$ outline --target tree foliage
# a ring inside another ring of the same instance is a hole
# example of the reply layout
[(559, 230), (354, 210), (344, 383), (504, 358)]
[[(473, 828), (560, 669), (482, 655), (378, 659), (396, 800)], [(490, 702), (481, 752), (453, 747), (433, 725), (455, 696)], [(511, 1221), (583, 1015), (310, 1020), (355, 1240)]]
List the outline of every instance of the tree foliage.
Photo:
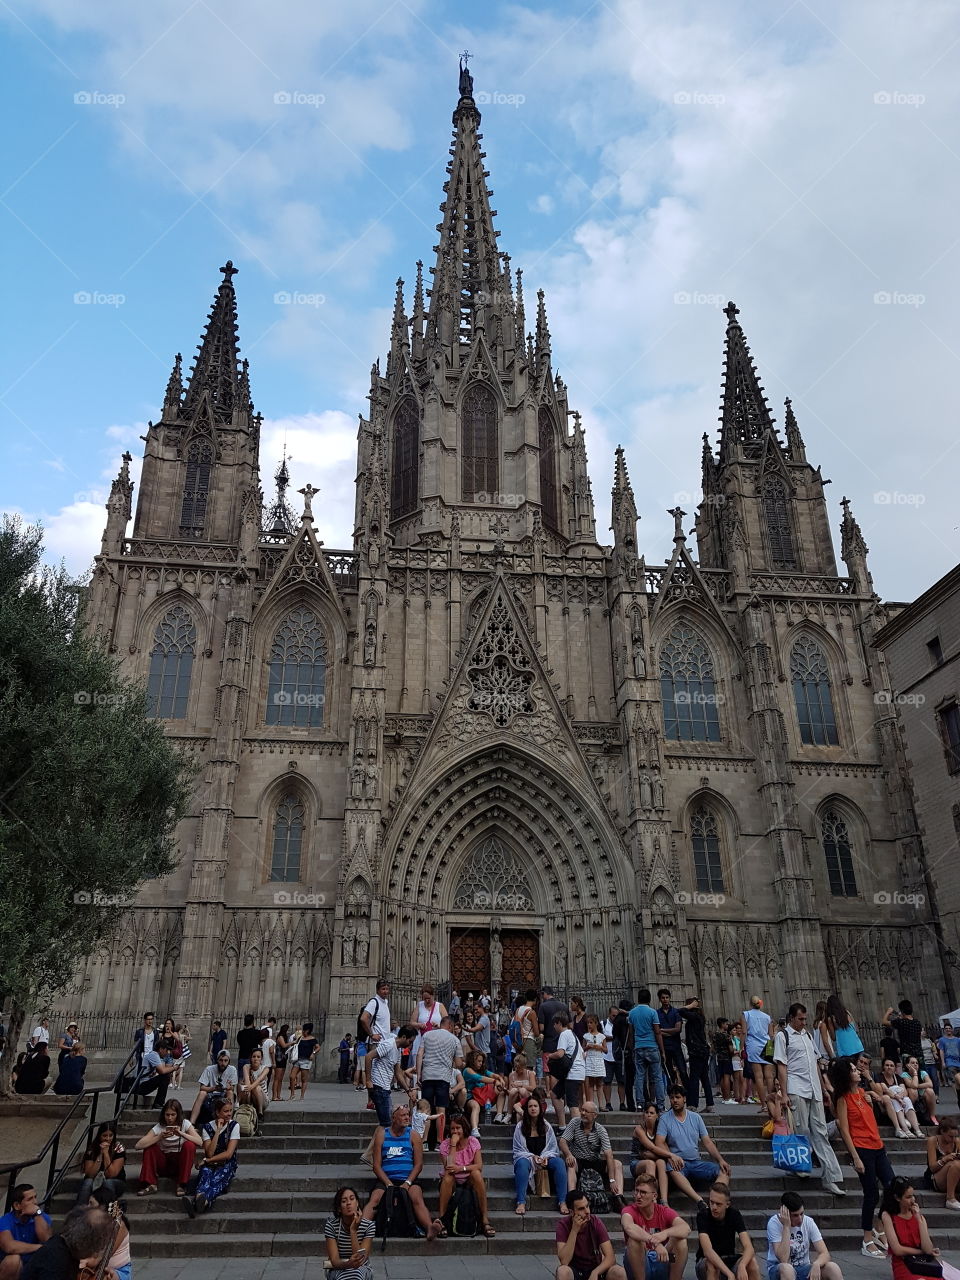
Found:
[[(5, 517), (0, 534), (0, 999), (8, 996), (20, 1012), (70, 987), (84, 958), (112, 933), (122, 908), (146, 879), (165, 875), (176, 866), (175, 829), (186, 808), (195, 771), (166, 740), (161, 723), (148, 717), (145, 690), (120, 677), (117, 661), (103, 651), (80, 624), (82, 588), (63, 571), (42, 565), (42, 531)], [(0, 1094), (4, 1091), (16, 1045), (10, 1034), (0, 1067)]]

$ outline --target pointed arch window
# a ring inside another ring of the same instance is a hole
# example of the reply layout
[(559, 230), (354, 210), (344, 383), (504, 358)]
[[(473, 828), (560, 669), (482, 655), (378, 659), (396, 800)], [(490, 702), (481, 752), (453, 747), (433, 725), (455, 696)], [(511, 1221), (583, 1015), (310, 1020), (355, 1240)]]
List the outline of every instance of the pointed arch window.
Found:
[(835, 809), (830, 809), (823, 815), (821, 823), (821, 834), (831, 895), (841, 897), (856, 897), (858, 892), (853, 862), (853, 849), (847, 823)]
[(265, 722), (269, 725), (305, 728), (323, 725), (328, 644), (316, 616), (308, 608), (299, 608), (292, 611), (278, 629), (271, 647), (269, 661), (269, 674)]
[(395, 417), (393, 435), (393, 455), (391, 485), (391, 516), (395, 519), (408, 514), (417, 508), (418, 502), (420, 420), (419, 408), (413, 396), (408, 396), (401, 403)]
[(787, 490), (782, 478), (769, 474), (762, 483), (762, 501), (772, 564), (773, 568), (795, 570), (798, 566)]
[(723, 864), (719, 829), (716, 816), (708, 807), (702, 805), (691, 814), (691, 837), (696, 887), (699, 893), (725, 893)]
[(801, 636), (792, 647), (790, 660), (791, 676), (801, 740), (804, 745), (838, 746), (838, 735), (832, 700), (828, 666), (823, 651), (812, 636)]
[(718, 702), (713, 661), (706, 644), (696, 630), (687, 624), (677, 623), (662, 644), (660, 656), (660, 676), (665, 732), (666, 738), (679, 741), (720, 741)]
[(303, 849), (305, 818), (304, 805), (296, 792), (288, 792), (281, 798), (274, 811), (271, 866), (269, 880), (273, 882), (298, 882), (301, 878), (301, 861)]
[(213, 446), (208, 440), (196, 440), (188, 447), (180, 523), (180, 533), (190, 537), (201, 537), (204, 529), (213, 461)]
[(544, 524), (553, 529), (560, 531), (558, 499), (556, 432), (552, 415), (546, 407), (540, 407), (538, 419), (540, 494), (543, 520)]
[(150, 659), (147, 692), (150, 715), (160, 718), (185, 719), (187, 712), (187, 706), (196, 642), (196, 630), (190, 613), (181, 605), (176, 605), (165, 614), (156, 629)]
[(493, 502), (498, 491), (498, 464), (499, 460), (496, 399), (489, 387), (475, 383), (467, 391), (463, 400), (462, 417), (462, 492), (464, 502)]

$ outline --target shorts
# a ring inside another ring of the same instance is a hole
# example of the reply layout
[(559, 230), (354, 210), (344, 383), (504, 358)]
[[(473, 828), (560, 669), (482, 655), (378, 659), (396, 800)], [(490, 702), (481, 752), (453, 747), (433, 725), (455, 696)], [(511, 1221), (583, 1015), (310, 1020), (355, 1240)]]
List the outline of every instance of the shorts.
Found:
[(615, 1061), (604, 1060), (604, 1067), (605, 1072), (604, 1081), (606, 1085), (612, 1085), (614, 1081)]
[[(793, 1265), (796, 1275), (796, 1280), (808, 1280), (811, 1268), (811, 1264), (789, 1264)], [(768, 1280), (778, 1280), (780, 1263), (768, 1261)]]
[(716, 1068), (718, 1077), (728, 1076), (732, 1074), (734, 1067), (734, 1060), (728, 1059), (718, 1059)]
[(720, 1175), (720, 1167), (715, 1162), (698, 1160), (696, 1161), (685, 1161), (683, 1168), (680, 1172), (689, 1180), (712, 1182)]
[(732, 1069), (734, 1073), (743, 1071), (744, 1063), (742, 1058), (738, 1056), (734, 1056), (731, 1061)]
[[(695, 1270), (698, 1280), (707, 1280), (707, 1260), (705, 1257), (697, 1258)], [(736, 1274), (736, 1269), (740, 1260), (738, 1255), (721, 1255), (722, 1262), (732, 1271)]]
[(552, 1091), (553, 1097), (565, 1103), (567, 1107), (573, 1108), (581, 1105), (583, 1081), (579, 1080), (572, 1081), (568, 1078), (557, 1082)]
[(356, 1055), (358, 1059), (364, 1058), (367, 1054), (367, 1046), (366, 1042), (358, 1042), (356, 1048)]

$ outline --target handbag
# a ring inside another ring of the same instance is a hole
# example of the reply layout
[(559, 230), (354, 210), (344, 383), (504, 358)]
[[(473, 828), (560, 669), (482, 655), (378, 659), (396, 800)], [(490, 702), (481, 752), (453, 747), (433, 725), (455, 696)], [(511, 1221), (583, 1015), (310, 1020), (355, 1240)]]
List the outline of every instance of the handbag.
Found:
[(934, 1277), (943, 1277), (943, 1266), (940, 1261), (931, 1254), (923, 1253), (905, 1255), (902, 1260), (912, 1275)]
[(773, 1063), (774, 1047), (774, 1040), (769, 1037), (760, 1055), (763, 1060), (768, 1063)]
[(773, 1166), (787, 1172), (800, 1173), (812, 1173), (812, 1146), (809, 1138), (802, 1134), (792, 1133), (788, 1134), (773, 1134), (772, 1139)]
[(537, 1166), (535, 1171), (534, 1186), (534, 1195), (538, 1197), (547, 1198), (551, 1195), (550, 1187), (549, 1172), (547, 1166)]
[(548, 1067), (549, 1074), (555, 1079), (559, 1081), (566, 1079), (572, 1067), (574, 1060), (574, 1055), (564, 1053), (563, 1057), (549, 1060)]

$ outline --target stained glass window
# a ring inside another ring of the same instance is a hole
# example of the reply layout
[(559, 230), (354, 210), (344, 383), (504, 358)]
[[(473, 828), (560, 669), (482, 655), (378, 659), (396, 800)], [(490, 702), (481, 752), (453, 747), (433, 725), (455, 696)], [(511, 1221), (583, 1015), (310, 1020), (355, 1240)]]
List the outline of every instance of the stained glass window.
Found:
[(309, 609), (301, 607), (291, 612), (277, 631), (270, 651), (268, 692), (265, 719), (267, 725), (302, 727), (318, 726), (323, 723), (327, 658), (326, 639), (316, 617)]
[(305, 815), (304, 806), (295, 792), (285, 794), (275, 808), (270, 881), (299, 881), (301, 877), (301, 861)]
[(413, 397), (408, 396), (402, 401), (394, 421), (391, 499), (391, 517), (396, 518), (406, 515), (417, 508), (418, 500), (420, 421), (419, 408)]
[(543, 522), (552, 529), (560, 531), (558, 505), (556, 432), (552, 416), (547, 408), (541, 406), (538, 421), (540, 492)]
[(476, 383), (468, 389), (464, 398), (462, 413), (462, 481), (463, 501), (493, 502), (498, 491), (498, 441), (496, 401), (491, 389)]
[(822, 818), (822, 839), (831, 894), (834, 896), (855, 897), (858, 893), (854, 869), (852, 847), (847, 824), (835, 810), (830, 810)]
[(797, 562), (788, 496), (784, 481), (776, 476), (768, 476), (762, 483), (762, 502), (766, 523), (772, 563), (774, 568), (797, 569)]
[(663, 643), (660, 654), (660, 675), (665, 731), (667, 739), (683, 741), (720, 741), (718, 706), (719, 697), (716, 688), (712, 658), (705, 643), (697, 632), (686, 623), (678, 623), (670, 632)]
[(799, 638), (792, 648), (790, 662), (792, 682), (801, 740), (806, 745), (838, 745), (838, 736), (832, 701), (828, 667), (823, 651), (812, 636), (806, 635)]
[(210, 442), (205, 440), (196, 440), (188, 447), (180, 523), (180, 532), (188, 536), (201, 536), (204, 529), (213, 459), (213, 448)]
[(701, 806), (691, 816), (691, 830), (696, 886), (698, 891), (709, 893), (725, 893), (719, 830), (715, 814), (707, 807)]
[(181, 605), (176, 605), (166, 613), (156, 629), (153, 647), (151, 651), (147, 693), (151, 716), (162, 718), (185, 719), (196, 643), (196, 630), (189, 612)]

